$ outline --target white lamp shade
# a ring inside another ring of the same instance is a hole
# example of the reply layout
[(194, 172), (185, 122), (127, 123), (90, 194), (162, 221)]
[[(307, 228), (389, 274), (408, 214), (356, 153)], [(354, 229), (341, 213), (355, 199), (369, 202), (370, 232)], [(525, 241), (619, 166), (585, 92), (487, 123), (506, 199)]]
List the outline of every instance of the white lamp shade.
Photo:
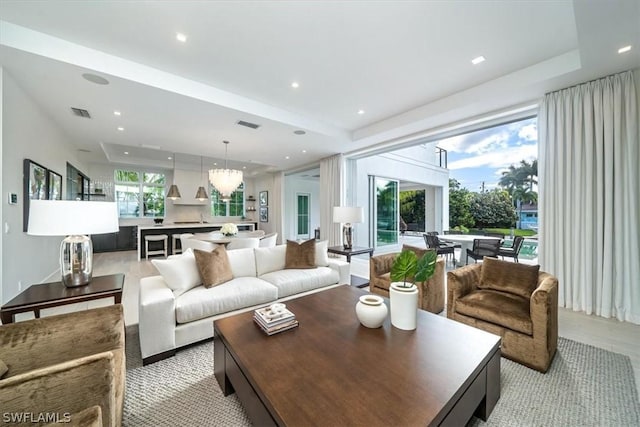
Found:
[(343, 207), (339, 206), (333, 208), (333, 223), (360, 223), (364, 222), (364, 212), (362, 207)]
[(28, 235), (51, 236), (87, 235), (118, 232), (119, 228), (117, 208), (117, 203), (113, 202), (61, 200), (30, 200)]

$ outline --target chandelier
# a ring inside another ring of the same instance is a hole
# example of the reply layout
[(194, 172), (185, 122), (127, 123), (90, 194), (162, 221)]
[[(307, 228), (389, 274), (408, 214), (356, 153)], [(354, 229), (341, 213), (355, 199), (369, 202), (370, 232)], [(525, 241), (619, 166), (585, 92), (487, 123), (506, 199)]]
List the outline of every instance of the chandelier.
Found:
[(229, 141), (222, 141), (225, 145), (225, 169), (213, 169), (209, 170), (209, 180), (213, 187), (221, 194), (222, 200), (230, 200), (232, 193), (242, 184), (243, 178), (243, 172), (239, 170), (227, 169), (227, 152)]

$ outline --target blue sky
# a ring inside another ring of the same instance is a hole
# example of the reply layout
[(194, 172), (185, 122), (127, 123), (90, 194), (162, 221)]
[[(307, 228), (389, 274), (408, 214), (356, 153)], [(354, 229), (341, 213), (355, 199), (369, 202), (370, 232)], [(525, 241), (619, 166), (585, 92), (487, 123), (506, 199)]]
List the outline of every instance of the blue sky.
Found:
[(509, 165), (518, 165), (521, 160), (531, 161), (537, 159), (538, 154), (537, 143), (537, 117), (490, 128), (441, 140), (437, 145), (448, 151), (448, 167), (450, 171), (450, 177), (459, 181), (463, 187), (476, 192), (480, 191), (484, 180), (486, 189), (496, 188), (502, 171), (507, 169)]

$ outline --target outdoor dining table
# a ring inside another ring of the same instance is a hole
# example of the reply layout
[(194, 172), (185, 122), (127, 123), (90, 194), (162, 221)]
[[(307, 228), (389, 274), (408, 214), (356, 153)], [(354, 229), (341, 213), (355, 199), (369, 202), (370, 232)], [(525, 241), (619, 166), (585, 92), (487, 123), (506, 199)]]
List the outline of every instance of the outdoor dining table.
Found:
[(445, 242), (450, 242), (459, 243), (461, 246), (460, 256), (456, 266), (460, 267), (465, 265), (462, 260), (464, 255), (466, 256), (466, 249), (473, 250), (473, 243), (475, 239), (491, 239), (502, 240), (497, 237), (476, 235), (458, 234), (448, 234), (446, 235), (438, 235), (438, 239)]

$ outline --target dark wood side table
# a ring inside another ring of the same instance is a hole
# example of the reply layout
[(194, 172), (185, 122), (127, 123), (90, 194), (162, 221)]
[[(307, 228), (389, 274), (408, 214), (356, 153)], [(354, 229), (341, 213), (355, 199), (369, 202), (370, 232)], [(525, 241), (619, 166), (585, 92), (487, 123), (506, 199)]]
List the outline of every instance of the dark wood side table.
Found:
[(121, 303), (124, 280), (124, 273), (93, 277), (88, 285), (70, 288), (66, 287), (62, 282), (55, 282), (30, 286), (25, 290), (0, 308), (0, 316), (3, 324), (13, 323), (15, 314), (33, 311), (36, 318), (40, 318), (40, 310), (74, 303), (110, 297), (114, 297), (115, 304)]
[(350, 249), (346, 249), (342, 246), (334, 246), (328, 248), (328, 252), (340, 255), (346, 256), (347, 262), (351, 263), (351, 257), (357, 255), (369, 253), (369, 256), (373, 256), (374, 248), (360, 247), (355, 246)]
[[(351, 263), (351, 257), (355, 255), (366, 254), (368, 253), (370, 257), (373, 255), (374, 249), (365, 247), (359, 247), (355, 246), (350, 249), (344, 249), (344, 246), (334, 246), (328, 248), (328, 252), (340, 255), (346, 256), (347, 262)], [(359, 288), (363, 288), (369, 286), (369, 281), (363, 278), (357, 276), (351, 275), (351, 285)]]

